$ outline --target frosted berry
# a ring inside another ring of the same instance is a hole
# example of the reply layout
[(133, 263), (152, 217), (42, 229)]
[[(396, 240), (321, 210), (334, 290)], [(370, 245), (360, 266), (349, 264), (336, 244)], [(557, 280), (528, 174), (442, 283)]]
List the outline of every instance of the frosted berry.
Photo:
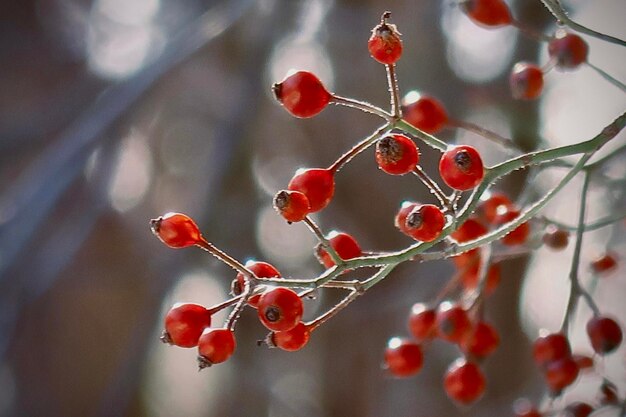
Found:
[(307, 71), (299, 71), (295, 73), (287, 76), (282, 82), (274, 84), (272, 88), (275, 97), (284, 107), (289, 112), (293, 115), (300, 118), (307, 118), (315, 116), (323, 110), (329, 103), (332, 97), (323, 84), (315, 75)]
[[(352, 259), (362, 255), (362, 251), (357, 241), (349, 234), (343, 232), (331, 231), (326, 237), (332, 247), (337, 253), (341, 259), (346, 260)], [(317, 255), (321, 263), (327, 268), (334, 266), (334, 262), (326, 250), (321, 245), (318, 246)]]
[(514, 65), (509, 78), (509, 81), (512, 97), (516, 99), (533, 100), (540, 96), (543, 88), (543, 73), (540, 67), (531, 63), (523, 62), (519, 62)]
[(429, 242), (435, 240), (441, 233), (445, 225), (445, 218), (441, 210), (437, 206), (430, 204), (423, 204), (413, 208), (406, 218), (405, 222), (406, 230), (408, 235), (419, 241)]
[(587, 61), (588, 51), (588, 45), (579, 35), (559, 30), (556, 34), (554, 39), (551, 40), (548, 45), (548, 52), (551, 58), (555, 60), (557, 68), (567, 70), (574, 69)]
[(422, 303), (415, 303), (412, 307), (408, 320), (408, 327), (411, 334), (418, 342), (420, 342), (431, 339), (436, 335), (436, 314), (435, 310)]
[(423, 353), (420, 345), (405, 339), (394, 337), (389, 340), (384, 356), (386, 367), (392, 375), (400, 377), (407, 377), (418, 373), (422, 367), (423, 363)]
[(274, 331), (286, 331), (295, 327), (300, 321), (303, 314), (303, 304), (298, 294), (289, 288), (279, 287), (267, 291), (262, 294), (258, 302), (258, 315), (260, 320), (267, 329)]
[(617, 259), (615, 254), (611, 253), (606, 253), (592, 261), (591, 266), (592, 271), (598, 274), (607, 274), (613, 271), (617, 266)]
[[(266, 262), (249, 260), (245, 265), (257, 278), (280, 278), (281, 276), (280, 272), (272, 265)], [(245, 279), (242, 273), (238, 273), (235, 279), (231, 285), (231, 291), (235, 296), (240, 295), (243, 291), (245, 283)], [(257, 308), (259, 299), (262, 294), (258, 293), (251, 296), (248, 300), (248, 304), (252, 307)]]
[(509, 198), (505, 194), (499, 193), (493, 193), (485, 200), (481, 202), (478, 208), (480, 212), (486, 223), (492, 224), (498, 215), (502, 214), (509, 210), (513, 207), (513, 204)]
[(442, 156), (439, 163), (439, 173), (444, 182), (451, 188), (462, 191), (473, 189), (481, 182), (484, 176), (484, 169), (482, 159), (474, 147), (464, 145), (449, 148)]
[(623, 337), (623, 333), (618, 323), (609, 317), (597, 316), (589, 320), (586, 326), (586, 330), (593, 348), (596, 353), (603, 355), (613, 352), (621, 344)]
[(544, 376), (546, 383), (553, 393), (560, 393), (565, 388), (571, 385), (576, 379), (579, 373), (579, 369), (577, 363), (570, 357), (567, 357), (547, 363), (544, 369)]
[(197, 346), (200, 337), (205, 328), (209, 327), (211, 323), (211, 316), (209, 311), (203, 306), (191, 303), (180, 303), (174, 305), (168, 312), (165, 317), (163, 341), (178, 346), (188, 348)]
[(396, 26), (387, 22), (390, 16), (390, 12), (385, 12), (382, 16), (381, 23), (376, 26), (372, 29), (372, 33), (368, 41), (368, 50), (373, 58), (380, 63), (389, 65), (395, 63), (401, 57), (402, 51), (402, 42)]
[(377, 163), (380, 169), (389, 174), (394, 175), (403, 175), (412, 172), (415, 168), (419, 161), (419, 151), (416, 145), (411, 139), (404, 135), (398, 134), (385, 136), (376, 143), (376, 151), (375, 155)]
[(480, 25), (488, 27), (497, 27), (511, 24), (512, 20), (510, 9), (504, 1), (500, 0), (461, 0), (459, 4), (461, 8), (471, 20)]
[(399, 210), (394, 218), (394, 223), (395, 227), (399, 229), (403, 234), (409, 235), (406, 224), (406, 219), (408, 215), (414, 208), (418, 206), (416, 202), (406, 201), (401, 204), (401, 206)]
[(565, 249), (567, 247), (569, 240), (569, 232), (565, 230), (559, 228), (553, 225), (547, 227), (545, 232), (542, 238), (543, 243), (548, 247), (552, 249), (557, 251)]
[(200, 337), (198, 344), (198, 361), (200, 369), (216, 364), (224, 362), (230, 358), (236, 347), (236, 343), (233, 331), (225, 328), (207, 328)]
[(198, 227), (190, 217), (184, 214), (170, 212), (156, 219), (151, 219), (151, 227), (153, 234), (159, 238), (164, 243), (168, 246), (174, 248), (181, 248), (195, 245), (203, 241), (203, 239)]
[(545, 334), (537, 338), (533, 344), (533, 357), (535, 362), (538, 366), (543, 367), (551, 362), (566, 358), (571, 356), (571, 350), (569, 342), (565, 335), (561, 333), (552, 333), (550, 334)]
[(451, 364), (444, 376), (444, 387), (448, 397), (456, 402), (464, 405), (468, 405), (474, 402), (480, 398), (484, 392), (486, 384), (486, 380), (484, 374), (476, 364), (461, 358)]
[(439, 307), (436, 314), (436, 322), (438, 334), (439, 337), (447, 341), (454, 343), (460, 343), (467, 335), (471, 331), (472, 325), (466, 310), (459, 306), (448, 302), (444, 302)]
[(418, 129), (430, 134), (436, 134), (444, 128), (448, 121), (448, 115), (444, 106), (440, 101), (433, 97), (428, 95), (423, 95), (414, 91), (409, 93), (402, 99), (402, 109), (403, 119)]
[(298, 191), (281, 190), (276, 194), (273, 200), (273, 205), (277, 212), (282, 216), (290, 223), (294, 222), (298, 222), (304, 219), (310, 211), (310, 204), (306, 195)]
[(486, 322), (480, 321), (473, 328), (462, 341), (460, 345), (462, 350), (466, 353), (471, 355), (476, 358), (483, 358), (492, 354), (498, 347), (500, 340), (497, 330), (492, 326)]
[(270, 345), (286, 351), (296, 351), (302, 349), (307, 343), (310, 337), (310, 330), (308, 326), (302, 322), (299, 322), (296, 326), (289, 330), (283, 331), (272, 332), (270, 338)]
[[(511, 246), (523, 244), (526, 242), (530, 233), (530, 227), (528, 223), (524, 222), (502, 238), (501, 241), (503, 244)], [(499, 226), (509, 222), (513, 221), (519, 217), (520, 213), (517, 209), (511, 209), (502, 214), (498, 215), (494, 221), (495, 225)]]
[(319, 211), (326, 207), (333, 197), (335, 187), (334, 172), (327, 169), (314, 168), (310, 169), (301, 169), (297, 170), (295, 175), (288, 184), (289, 191), (297, 191), (305, 195), (308, 199), (311, 213)]

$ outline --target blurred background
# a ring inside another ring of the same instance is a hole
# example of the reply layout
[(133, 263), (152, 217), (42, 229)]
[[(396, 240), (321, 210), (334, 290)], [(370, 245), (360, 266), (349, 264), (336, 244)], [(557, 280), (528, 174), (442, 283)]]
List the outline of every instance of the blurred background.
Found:
[[(486, 30), (474, 25), (450, 1), (374, 0), (28, 0), (0, 2), (0, 416), (273, 416), (505, 416), (518, 396), (539, 400), (544, 386), (530, 359), (529, 344), (541, 327), (558, 330), (566, 301), (571, 249), (557, 255), (544, 250), (503, 264), (503, 283), (487, 304), (487, 315), (502, 334), (500, 350), (484, 364), (489, 386), (484, 398), (470, 409), (458, 409), (445, 396), (441, 381), (446, 368), (459, 354), (453, 347), (437, 342), (426, 352), (424, 369), (417, 377), (397, 381), (381, 372), (382, 351), (390, 336), (406, 335), (406, 317), (413, 303), (432, 299), (454, 271), (451, 262), (406, 265), (317, 331), (304, 350), (293, 354), (255, 346), (265, 333), (252, 311), (245, 311), (237, 327), (238, 350), (229, 362), (197, 373), (195, 350), (170, 347), (159, 343), (163, 315), (175, 301), (190, 301), (210, 305), (225, 300), (234, 272), (199, 250), (169, 250), (150, 234), (149, 220), (171, 210), (191, 214), (210, 241), (242, 261), (252, 258), (272, 262), (286, 276), (310, 278), (322, 271), (312, 253), (315, 239), (302, 224), (288, 225), (272, 210), (271, 199), (300, 166), (325, 166), (381, 123), (375, 117), (344, 108), (330, 108), (311, 120), (293, 119), (272, 100), (269, 87), (292, 68), (313, 70), (333, 92), (387, 106), (388, 100), (384, 69), (367, 55), (366, 40), (383, 11), (388, 9), (403, 35), (405, 51), (397, 69), (402, 93), (415, 89), (437, 96), (455, 118), (471, 121), (516, 140), (526, 151), (538, 146), (540, 136), (553, 146), (591, 138), (625, 109), (625, 96), (587, 67), (571, 73), (549, 72), (543, 97), (536, 102), (514, 102), (506, 79), (514, 61), (547, 62), (546, 48), (510, 29)], [(363, 154), (339, 173), (335, 200), (316, 218), (325, 231), (336, 228), (352, 233), (366, 250), (396, 250), (411, 243), (393, 227), (393, 217), (402, 199), (429, 201), (433, 198), (412, 178), (392, 178), (377, 170), (372, 154)], [(575, 20), (626, 39), (624, 0), (567, 1)], [(617, 187), (595, 184), (589, 202), (590, 220), (624, 208), (624, 158), (606, 169), (605, 178), (616, 179)], [(626, 322), (624, 266), (600, 283), (583, 267), (583, 283), (591, 286), (603, 310)], [(609, 248), (626, 260), (624, 222), (586, 235), (583, 263)], [(626, 79), (626, 53), (622, 48), (589, 38), (590, 60), (621, 80)], [(553, 19), (539, 1), (508, 1), (517, 19), (547, 33), (554, 30)], [(573, 182), (545, 213), (572, 225), (578, 212), (578, 183)], [(477, 145), (489, 165), (507, 156), (476, 135), (449, 129), (441, 138)], [(626, 352), (623, 347), (603, 364), (624, 393)], [(305, 307), (309, 318), (339, 301), (339, 293), (322, 293)], [(523, 189), (528, 173), (519, 171), (496, 186), (515, 197)], [(588, 376), (573, 389), (572, 398), (592, 398), (598, 381)], [(563, 174), (555, 169), (534, 179), (539, 194)], [(422, 146), (424, 169), (435, 174), (439, 155)], [(574, 332), (574, 351), (590, 353), (583, 331)], [(589, 313), (583, 306), (578, 313), (578, 330)], [(533, 244), (539, 240), (542, 228), (534, 226)], [(626, 142), (623, 132), (611, 146)]]

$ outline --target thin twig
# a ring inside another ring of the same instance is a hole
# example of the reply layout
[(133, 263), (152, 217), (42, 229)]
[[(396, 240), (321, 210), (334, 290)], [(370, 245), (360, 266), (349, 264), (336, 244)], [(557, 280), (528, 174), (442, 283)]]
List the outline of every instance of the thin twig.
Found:
[(332, 246), (329, 241), (324, 235), (319, 226), (314, 222), (310, 216), (306, 216), (304, 219), (304, 222), (313, 233), (315, 234), (323, 248), (324, 248), (331, 258), (336, 265), (341, 265), (344, 261)]
[(625, 92), (626, 92), (626, 85), (612, 76), (602, 69), (588, 61), (587, 60), (586, 64), (595, 71), (606, 80), (621, 90)]
[(402, 117), (402, 113), (400, 105), (399, 89), (397, 79), (395, 68), (395, 64), (388, 64), (385, 65), (390, 96), (391, 106), (391, 114), (394, 119), (399, 119)]
[(413, 174), (419, 178), (429, 190), (439, 201), (442, 206), (446, 208), (450, 211), (452, 211), (451, 202), (449, 198), (445, 195), (437, 183), (423, 170), (421, 166), (417, 165), (413, 171)]
[(367, 137), (358, 143), (354, 146), (348, 151), (338, 158), (328, 169), (333, 172), (337, 172), (346, 164), (356, 156), (365, 150), (388, 132), (391, 128), (390, 124), (385, 124), (378, 129), (371, 135)]
[(552, 37), (534, 29), (515, 19), (512, 18), (511, 25), (517, 28), (520, 32), (528, 37), (533, 40), (541, 42), (549, 42), (552, 38)]
[(247, 278), (254, 281), (256, 278), (253, 272), (251, 271), (240, 262), (223, 251), (218, 248), (214, 245), (204, 239), (195, 245), (208, 252), (232, 268), (238, 272), (243, 274)]
[(380, 108), (372, 104), (366, 102), (344, 97), (336, 95), (333, 95), (331, 99), (330, 103), (344, 106), (353, 108), (369, 113), (374, 114), (384, 119), (389, 122), (393, 118), (391, 114)]
[(473, 123), (461, 120), (452, 119), (447, 123), (451, 126), (461, 128), (477, 134), (501, 146), (506, 148), (511, 151), (515, 152), (516, 154), (521, 153), (521, 149), (510, 139), (502, 136), (494, 132), (477, 125)]

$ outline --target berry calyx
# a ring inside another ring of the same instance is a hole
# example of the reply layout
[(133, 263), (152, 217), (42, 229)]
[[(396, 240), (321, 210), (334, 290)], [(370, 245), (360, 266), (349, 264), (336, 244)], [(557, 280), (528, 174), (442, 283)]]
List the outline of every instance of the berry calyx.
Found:
[[(357, 241), (349, 234), (343, 232), (331, 231), (326, 237), (332, 247), (337, 253), (341, 259), (346, 260), (352, 259), (362, 255), (362, 251)], [(319, 245), (316, 253), (319, 260), (327, 269), (335, 265), (335, 263), (323, 246)]]
[(419, 161), (419, 151), (416, 145), (411, 139), (404, 135), (398, 134), (385, 136), (376, 143), (376, 151), (375, 155), (377, 163), (380, 169), (389, 174), (394, 175), (403, 175), (412, 172), (415, 168)]
[(173, 248), (182, 248), (196, 245), (204, 240), (200, 232), (198, 227), (190, 217), (184, 214), (169, 212), (164, 215), (150, 221), (153, 234), (159, 238), (166, 245)]
[(504, 1), (500, 0), (462, 0), (459, 4), (461, 10), (465, 12), (472, 21), (480, 25), (492, 28), (511, 24), (512, 20), (510, 9)]
[(486, 322), (480, 321), (473, 328), (462, 341), (460, 345), (462, 350), (467, 354), (469, 354), (477, 358), (483, 358), (492, 354), (498, 347), (500, 340), (497, 330), (492, 326)]
[(408, 320), (408, 327), (411, 334), (418, 342), (420, 342), (432, 339), (436, 334), (436, 313), (434, 309), (429, 308), (426, 304), (420, 303), (415, 303), (412, 307)]
[(385, 365), (391, 374), (398, 377), (406, 377), (414, 375), (419, 372), (423, 364), (423, 353), (420, 345), (405, 339), (394, 337), (389, 340), (384, 356)]
[(587, 44), (579, 35), (572, 33), (568, 33), (563, 30), (559, 30), (548, 44), (548, 52), (550, 57), (555, 60), (557, 68), (564, 70), (571, 70), (576, 68), (587, 61), (588, 51), (589, 49)]
[(294, 222), (298, 222), (304, 219), (310, 211), (310, 204), (306, 195), (298, 191), (280, 190), (275, 196), (273, 200), (273, 205), (276, 211), (290, 223)]
[(533, 344), (533, 357), (536, 364), (541, 367), (545, 366), (550, 362), (556, 361), (571, 356), (571, 350), (569, 342), (566, 336), (561, 333), (552, 333), (550, 334), (544, 334), (536, 339)]
[(586, 330), (593, 348), (596, 353), (600, 355), (604, 355), (613, 352), (621, 344), (623, 337), (622, 330), (617, 322), (610, 317), (596, 316), (589, 320), (586, 326)]
[(420, 241), (429, 242), (435, 240), (441, 233), (445, 225), (445, 218), (441, 210), (437, 206), (430, 204), (424, 204), (414, 207), (412, 210), (406, 217), (405, 223), (407, 234), (416, 240)]
[(509, 78), (509, 81), (512, 97), (516, 99), (531, 100), (535, 99), (540, 96), (543, 88), (543, 73), (540, 67), (531, 63), (523, 62), (519, 62), (514, 65)]
[(474, 402), (480, 398), (484, 392), (486, 384), (486, 380), (484, 374), (476, 364), (468, 361), (464, 358), (460, 358), (451, 364), (444, 377), (444, 387), (448, 397), (456, 402), (464, 405), (468, 405)]
[(307, 343), (310, 337), (310, 330), (308, 326), (302, 322), (298, 322), (296, 326), (289, 330), (272, 332), (269, 338), (269, 342), (270, 346), (279, 348), (286, 351), (296, 351), (302, 349)]
[(442, 130), (448, 122), (448, 115), (444, 106), (439, 100), (434, 97), (427, 95), (423, 95), (415, 91), (411, 91), (402, 99), (402, 110), (403, 118), (409, 123), (418, 129), (431, 134), (435, 134)]
[(606, 253), (592, 261), (591, 266), (592, 271), (598, 274), (607, 274), (613, 271), (617, 266), (617, 261), (616, 256), (612, 253)]
[(258, 302), (258, 316), (263, 325), (270, 330), (275, 331), (286, 331), (290, 330), (296, 326), (300, 320), (303, 314), (303, 304), (298, 294), (289, 288), (278, 287), (267, 291), (262, 294)]
[(451, 188), (462, 191), (473, 189), (481, 182), (484, 176), (484, 169), (481, 157), (474, 147), (464, 145), (449, 148), (442, 156), (439, 163), (439, 173), (444, 182)]
[(492, 193), (486, 200), (482, 201), (478, 208), (487, 224), (492, 224), (497, 217), (501, 214), (505, 213), (513, 207), (513, 204), (509, 198), (509, 197), (504, 194), (500, 193)]
[(211, 314), (205, 307), (197, 304), (189, 303), (177, 303), (168, 312), (165, 317), (164, 324), (165, 329), (162, 338), (163, 341), (180, 347), (188, 348), (197, 346), (200, 337), (205, 328), (209, 327), (211, 323)]
[(313, 168), (311, 169), (301, 169), (297, 170), (295, 175), (288, 184), (288, 190), (293, 191), (297, 191), (305, 195), (308, 199), (310, 207), (310, 214), (321, 210), (327, 206), (333, 197), (335, 187), (334, 172), (328, 169)]
[[(246, 262), (245, 266), (249, 270), (258, 278), (280, 278), (281, 276), (280, 272), (272, 265), (266, 262), (250, 260)], [(245, 279), (242, 273), (238, 273), (235, 279), (231, 285), (231, 290), (234, 296), (240, 295), (243, 291), (245, 283)], [(248, 300), (248, 305), (256, 309), (261, 295), (259, 292), (258, 294), (253, 294)]]
[(391, 13), (386, 11), (381, 18), (381, 22), (372, 29), (372, 33), (368, 41), (368, 49), (371, 56), (380, 63), (388, 65), (394, 64), (401, 56), (403, 47), (400, 35), (395, 25), (388, 23)]
[(459, 306), (448, 302), (443, 302), (439, 307), (436, 314), (436, 324), (439, 337), (447, 341), (458, 344), (464, 339), (471, 330), (471, 322), (466, 310)]
[(230, 358), (236, 347), (236, 343), (233, 331), (225, 328), (207, 328), (200, 337), (198, 344), (198, 363), (200, 369), (216, 364), (224, 362)]
[(569, 240), (569, 232), (565, 230), (559, 228), (553, 225), (547, 226), (547, 228), (542, 238), (543, 243), (548, 247), (554, 250), (559, 251), (564, 249), (567, 247)]
[[(502, 238), (501, 241), (503, 244), (511, 246), (523, 244), (525, 243), (530, 233), (530, 227), (528, 223), (524, 222), (517, 227)], [(511, 209), (497, 216), (493, 223), (498, 226), (515, 220), (521, 213), (515, 209)]]
[(544, 376), (546, 383), (553, 393), (560, 393), (565, 388), (572, 384), (576, 379), (579, 373), (579, 369), (577, 363), (569, 356), (561, 359), (549, 362), (544, 369)]
[(318, 77), (307, 71), (299, 71), (289, 75), (282, 81), (273, 85), (272, 90), (276, 98), (288, 112), (297, 117), (302, 118), (307, 118), (315, 116), (323, 110), (329, 103), (332, 97)]

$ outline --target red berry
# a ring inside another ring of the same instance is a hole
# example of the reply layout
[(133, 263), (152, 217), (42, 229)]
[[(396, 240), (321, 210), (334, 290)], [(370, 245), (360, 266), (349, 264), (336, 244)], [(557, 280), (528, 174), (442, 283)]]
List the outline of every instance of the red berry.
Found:
[(580, 402), (576, 402), (568, 405), (564, 410), (564, 417), (587, 417), (594, 411), (593, 407), (586, 403)]
[(429, 242), (435, 240), (441, 233), (445, 225), (445, 218), (442, 212), (437, 206), (430, 204), (422, 204), (414, 207), (412, 211), (406, 216), (405, 224), (408, 235), (419, 241)]
[(476, 248), (458, 255), (451, 258), (457, 268), (462, 271), (469, 271), (470, 269), (476, 271), (479, 265), (480, 261), (480, 248)]
[(401, 57), (402, 51), (402, 42), (400, 38), (400, 34), (395, 25), (387, 23), (387, 21), (390, 16), (390, 12), (385, 12), (381, 19), (381, 23), (376, 26), (372, 29), (372, 33), (368, 41), (368, 49), (372, 57), (380, 63), (388, 65), (393, 64)]
[(312, 168), (314, 169), (301, 169), (297, 170), (295, 175), (288, 184), (288, 189), (292, 191), (297, 191), (302, 193), (308, 198), (310, 206), (310, 213), (316, 212), (321, 210), (327, 206), (333, 197), (335, 187), (334, 172), (327, 169)]
[(595, 273), (600, 274), (605, 274), (611, 271), (617, 267), (617, 262), (616, 255), (612, 253), (608, 253), (601, 256), (594, 260), (591, 264), (591, 268)]
[(497, 331), (493, 326), (480, 320), (462, 341), (460, 345), (464, 352), (478, 358), (483, 358), (489, 356), (497, 349), (500, 339)]
[(513, 207), (513, 204), (509, 198), (505, 194), (499, 193), (494, 193), (489, 196), (489, 198), (481, 202), (479, 209), (486, 223), (491, 224), (493, 223), (497, 216), (504, 213)]
[(165, 331), (163, 337), (163, 341), (177, 346), (189, 348), (196, 346), (201, 335), (205, 328), (209, 327), (211, 323), (211, 316), (208, 310), (203, 306), (191, 303), (180, 303), (174, 305), (168, 312), (165, 317)]
[(274, 346), (286, 351), (297, 351), (304, 347), (308, 342), (310, 335), (310, 328), (302, 322), (299, 322), (296, 326), (289, 330), (273, 332), (271, 336), (271, 344)]
[(559, 30), (556, 34), (554, 39), (551, 40), (548, 45), (548, 50), (550, 57), (556, 61), (557, 68), (567, 70), (576, 68), (583, 63), (587, 61), (588, 51), (588, 45), (581, 37), (575, 34)]
[(170, 247), (175, 248), (181, 248), (191, 246), (200, 243), (203, 239), (198, 227), (191, 218), (184, 214), (170, 212), (156, 219), (151, 219), (151, 228), (153, 233), (164, 243)]
[[(480, 263), (478, 262), (462, 270), (461, 280), (465, 289), (472, 290), (478, 287), (479, 281)], [(499, 285), (501, 278), (501, 268), (499, 263), (496, 263), (489, 266), (485, 280), (484, 290), (486, 295), (492, 294)]]
[(258, 315), (260, 320), (264, 326), (273, 331), (286, 331), (295, 327), (300, 321), (303, 314), (303, 304), (298, 294), (289, 288), (277, 287), (262, 294), (258, 302)]
[(623, 337), (622, 330), (617, 322), (609, 317), (596, 316), (589, 320), (586, 326), (587, 333), (594, 351), (600, 355), (604, 355), (613, 351), (621, 344)]
[(569, 232), (565, 230), (560, 229), (553, 225), (547, 226), (547, 228), (545, 233), (542, 238), (543, 243), (548, 247), (555, 250), (562, 250), (567, 247), (569, 239)]
[(298, 191), (281, 190), (276, 194), (273, 201), (273, 205), (277, 212), (285, 218), (289, 223), (302, 221), (307, 216), (310, 211), (310, 204), (306, 195)]
[[(362, 251), (358, 243), (351, 235), (342, 232), (332, 231), (326, 236), (332, 248), (334, 248), (341, 259), (346, 260), (352, 259), (362, 255)], [(321, 245), (318, 246), (317, 255), (321, 263), (327, 268), (334, 266), (334, 262), (326, 250)]]
[(457, 242), (462, 243), (473, 240), (477, 239), (482, 236), (486, 234), (488, 230), (478, 219), (470, 217), (455, 231), (451, 235)]
[(419, 372), (423, 364), (423, 353), (420, 345), (405, 339), (394, 337), (389, 340), (384, 356), (386, 368), (395, 376), (402, 377), (406, 377), (411, 376)]
[(604, 380), (600, 387), (599, 401), (601, 405), (608, 405), (612, 404), (614, 405), (619, 403), (619, 396), (617, 388), (614, 384), (606, 380)]
[(483, 373), (477, 365), (462, 358), (460, 358), (451, 364), (446, 373), (444, 379), (444, 387), (448, 397), (457, 402), (464, 405), (468, 405), (474, 402), (480, 398), (484, 392), (486, 384), (486, 380)]
[[(525, 243), (530, 233), (530, 227), (528, 223), (524, 222), (502, 238), (501, 241), (503, 244), (511, 246), (523, 244)], [(519, 217), (520, 213), (517, 209), (511, 209), (502, 214), (498, 215), (494, 221), (495, 225), (499, 226), (512, 221)]]
[(463, 145), (449, 148), (442, 156), (439, 163), (439, 173), (444, 182), (450, 187), (454, 189), (463, 191), (471, 189), (477, 186), (482, 180), (484, 176), (484, 170), (482, 161), (480, 156), (476, 149), (470, 146)]
[[(246, 262), (245, 266), (258, 278), (280, 278), (281, 276), (280, 272), (272, 265), (266, 262), (258, 261), (251, 261)], [(242, 294), (245, 283), (245, 279), (242, 273), (238, 273), (235, 279), (231, 285), (231, 290), (234, 296)], [(248, 300), (248, 304), (253, 308), (257, 308), (261, 294), (253, 294)]]
[(310, 72), (304, 71), (299, 71), (295, 73), (287, 76), (282, 82), (274, 84), (272, 88), (276, 98), (284, 107), (289, 112), (293, 115), (300, 118), (308, 118), (316, 115), (322, 111), (328, 104), (332, 97), (318, 78)]
[(408, 320), (408, 324), (409, 330), (413, 337), (419, 342), (431, 339), (436, 335), (436, 326), (435, 322), (436, 318), (436, 314), (435, 310), (428, 308), (424, 303), (415, 303), (412, 308)]
[(572, 357), (574, 359), (578, 366), (580, 370), (593, 368), (594, 366), (594, 362), (592, 358), (588, 356), (576, 354), (573, 354)]
[(535, 99), (540, 96), (543, 88), (543, 72), (539, 66), (525, 62), (519, 62), (514, 65), (509, 78), (509, 84), (513, 98), (518, 99), (530, 100)]
[(478, 24), (488, 27), (496, 27), (511, 24), (512, 20), (510, 9), (504, 1), (500, 0), (462, 0), (459, 4), (461, 8), (468, 16), (471, 20)]
[(404, 98), (402, 102), (402, 111), (404, 119), (409, 123), (418, 129), (430, 134), (435, 134), (442, 130), (448, 122), (448, 116), (445, 107), (440, 101), (433, 97), (428, 95), (422, 95), (416, 92), (410, 92)]
[(409, 137), (398, 134), (385, 136), (376, 143), (376, 151), (375, 155), (377, 163), (380, 169), (389, 174), (394, 175), (403, 175), (412, 172), (419, 161), (419, 151), (415, 143)]
[(542, 417), (542, 415), (534, 406), (532, 402), (525, 398), (520, 398), (515, 401), (513, 405), (513, 410), (515, 414), (515, 417)]
[(436, 322), (438, 334), (439, 337), (447, 341), (454, 343), (460, 343), (471, 330), (471, 322), (467, 313), (464, 309), (457, 305), (448, 302), (444, 302), (439, 307), (436, 314)]
[(236, 347), (236, 343), (233, 331), (225, 328), (207, 328), (200, 337), (198, 344), (198, 360), (200, 369), (216, 364), (224, 362), (232, 355)]
[(547, 363), (547, 364), (544, 370), (544, 376), (547, 384), (553, 393), (560, 393), (565, 388), (572, 384), (577, 378), (579, 371), (578, 365), (576, 363), (570, 356), (564, 358)]
[(416, 202), (406, 201), (401, 204), (401, 206), (394, 219), (394, 223), (395, 227), (399, 229), (403, 234), (409, 235), (406, 225), (406, 219), (408, 215), (414, 208), (418, 206)]
[(569, 342), (565, 335), (561, 333), (544, 334), (537, 338), (533, 344), (533, 357), (535, 362), (538, 366), (543, 367), (551, 362), (566, 358), (571, 356), (571, 350)]

